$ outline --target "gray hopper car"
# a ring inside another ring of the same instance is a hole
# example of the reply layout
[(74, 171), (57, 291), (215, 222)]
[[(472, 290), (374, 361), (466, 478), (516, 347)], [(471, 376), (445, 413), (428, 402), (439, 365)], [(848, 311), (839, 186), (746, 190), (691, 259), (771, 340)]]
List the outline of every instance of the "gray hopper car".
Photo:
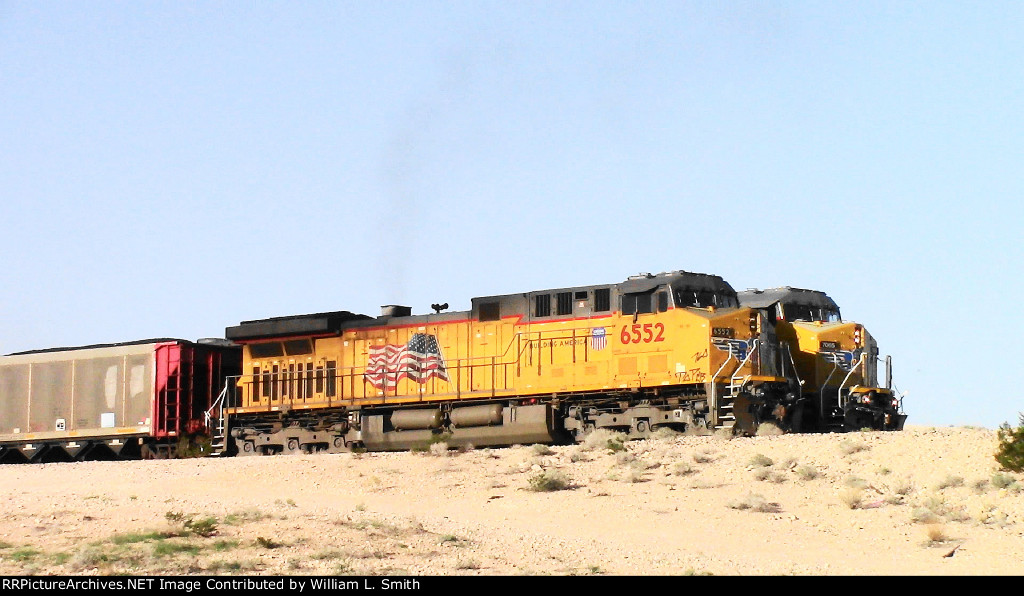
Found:
[(172, 455), (183, 441), (212, 433), (209, 414), (228, 376), (239, 374), (240, 358), (238, 347), (222, 340), (193, 342), (177, 339), (153, 339), (122, 343), (24, 352), (0, 357), (0, 462), (38, 462), (127, 457), (159, 457)]

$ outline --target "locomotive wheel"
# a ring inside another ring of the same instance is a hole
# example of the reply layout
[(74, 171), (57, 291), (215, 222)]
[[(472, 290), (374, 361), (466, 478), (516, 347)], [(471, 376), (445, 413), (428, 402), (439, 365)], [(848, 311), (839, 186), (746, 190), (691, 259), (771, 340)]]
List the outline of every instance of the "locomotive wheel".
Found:
[(758, 424), (757, 418), (753, 411), (753, 402), (747, 394), (741, 393), (734, 398), (733, 405), (733, 414), (735, 418), (734, 428), (734, 433), (750, 435), (755, 435)]
[(798, 404), (795, 408), (792, 415), (789, 426), (790, 433), (791, 432), (799, 433), (803, 431), (803, 421), (805, 408), (803, 404)]

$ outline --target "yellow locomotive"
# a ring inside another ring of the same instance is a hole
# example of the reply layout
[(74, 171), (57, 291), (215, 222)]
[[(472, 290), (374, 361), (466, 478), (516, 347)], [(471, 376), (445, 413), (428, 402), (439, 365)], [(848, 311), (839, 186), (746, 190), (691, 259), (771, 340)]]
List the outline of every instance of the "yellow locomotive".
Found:
[(788, 427), (795, 431), (859, 430), (865, 428), (880, 430), (901, 430), (906, 419), (900, 399), (892, 389), (891, 358), (885, 358), (885, 385), (879, 387), (878, 374), (879, 351), (877, 342), (861, 324), (842, 320), (838, 305), (823, 292), (789, 287), (739, 292), (738, 296), (742, 305), (763, 310), (767, 317), (774, 318), (779, 341), (790, 347), (801, 388), (801, 406), (789, 413)]
[(659, 427), (731, 428), (750, 433), (758, 422), (775, 414), (780, 420), (800, 396), (791, 354), (777, 339), (773, 323), (762, 309), (741, 307), (734, 289), (719, 276), (677, 271), (634, 276), (620, 283), (564, 288), (473, 298), (469, 311), (413, 314), (408, 306), (384, 306), (378, 318), (342, 311), (247, 321), (226, 329), (226, 337), (243, 347), (243, 372), (223, 411), (230, 434), (228, 446), (242, 455), (290, 452), (410, 449), (440, 438), (450, 445), (492, 446), (539, 442), (569, 442), (596, 428), (614, 429), (641, 438)]

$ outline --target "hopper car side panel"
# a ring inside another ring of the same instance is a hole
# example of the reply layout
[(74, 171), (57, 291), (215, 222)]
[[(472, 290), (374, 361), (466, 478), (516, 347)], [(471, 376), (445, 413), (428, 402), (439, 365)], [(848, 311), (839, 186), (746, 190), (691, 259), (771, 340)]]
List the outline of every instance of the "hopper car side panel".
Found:
[(237, 366), (224, 368), (237, 359), (237, 351), (176, 340), (170, 341), (156, 341), (22, 353), (0, 358), (0, 461), (56, 461), (91, 457), (142, 456), (152, 447), (168, 443), (178, 437), (204, 431), (205, 411), (209, 409), (226, 374), (237, 373)]

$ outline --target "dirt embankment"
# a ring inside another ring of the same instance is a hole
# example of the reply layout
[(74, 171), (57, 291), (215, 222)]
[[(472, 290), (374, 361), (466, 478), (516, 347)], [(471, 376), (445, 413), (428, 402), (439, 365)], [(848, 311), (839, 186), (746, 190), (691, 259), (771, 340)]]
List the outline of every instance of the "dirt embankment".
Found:
[(910, 427), (905, 432), (765, 436), (729, 439), (713, 436), (676, 436), (619, 444), (604, 440), (564, 447), (525, 446), (452, 452), (358, 454), (0, 466), (6, 514), (0, 522), (0, 574), (300, 574), (419, 575), (489, 574), (940, 575), (1024, 574), (1024, 477), (998, 471), (995, 432), (987, 429)]

